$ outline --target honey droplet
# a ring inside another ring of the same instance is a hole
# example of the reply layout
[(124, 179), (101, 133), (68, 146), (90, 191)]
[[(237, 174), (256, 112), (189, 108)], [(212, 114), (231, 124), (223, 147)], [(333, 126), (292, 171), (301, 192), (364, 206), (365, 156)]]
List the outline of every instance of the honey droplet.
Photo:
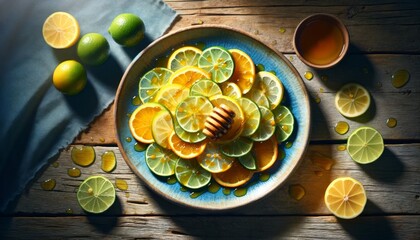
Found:
[(68, 176), (76, 178), (81, 176), (81, 170), (78, 168), (72, 167), (74, 168), (69, 168), (67, 171)]
[(103, 143), (104, 141), (105, 143), (105, 140), (102, 136), (101, 138), (100, 136), (99, 141)]
[(51, 191), (55, 188), (56, 184), (56, 183), (55, 179), (48, 179), (44, 181), (41, 184), (41, 188), (46, 191)]
[(199, 191), (201, 192), (191, 192), (189, 196), (194, 199), (199, 197), (200, 196), (205, 192), (203, 191)]
[(219, 191), (221, 187), (220, 186), (220, 185), (215, 182), (211, 182), (209, 186), (208, 187), (208, 191), (211, 193), (215, 193)]
[(146, 150), (148, 146), (147, 144), (143, 144), (143, 143), (136, 142), (134, 145), (134, 150), (138, 152), (141, 152)]
[(239, 188), (236, 188), (234, 191), (234, 195), (237, 197), (242, 197), (246, 195), (247, 193), (247, 188), (243, 187)]
[(198, 48), (202, 50), (204, 50), (204, 49), (206, 45), (204, 44), (206, 43), (200, 42), (195, 44), (197, 48)]
[(228, 195), (230, 195), (231, 191), (231, 189), (227, 188), (225, 188), (222, 190), (223, 194), (227, 196)]
[(259, 180), (263, 182), (268, 181), (269, 177), (270, 179), (270, 174), (268, 173), (261, 173), (259, 177)]
[(102, 157), (101, 168), (103, 171), (108, 173), (113, 171), (115, 169), (116, 165), (116, 157), (114, 152), (112, 151), (107, 151), (103, 153)]
[(285, 33), (286, 32), (286, 28), (282, 27), (279, 29), (280, 34), (281, 33)]
[(67, 208), (65, 211), (66, 214), (73, 214), (73, 210), (71, 208)]
[(293, 142), (291, 142), (287, 141), (285, 144), (285, 148), (289, 149), (290, 148), (293, 146)]
[(338, 121), (340, 122), (337, 122), (335, 126), (335, 130), (338, 134), (343, 135), (347, 133), (349, 129), (349, 124), (347, 122), (343, 121)]
[(259, 72), (260, 71), (264, 71), (265, 69), (264, 65), (260, 64), (256, 64), (258, 65), (256, 66)]
[(320, 93), (324, 93), (325, 89), (324, 91), (324, 88), (320, 88), (319, 91)]
[(409, 80), (410, 78), (410, 74), (407, 70), (403, 69), (399, 69), (401, 70), (397, 70), (392, 76), (392, 85), (396, 88), (400, 88), (404, 86)]
[(288, 190), (289, 194), (289, 196), (298, 201), (302, 199), (305, 195), (305, 190), (302, 185), (298, 184), (292, 184), (294, 185), (290, 185)]
[(333, 163), (334, 165), (334, 160), (318, 152), (312, 152), (309, 156), (313, 164), (325, 170), (331, 170)]
[(125, 193), (126, 198), (129, 198), (130, 197), (130, 193), (128, 192)]
[(132, 140), (132, 138), (130, 137), (126, 137), (125, 141), (127, 142), (131, 142)]
[(279, 160), (283, 160), (286, 156), (286, 155), (285, 151), (281, 148), (278, 148), (278, 158)]
[(304, 77), (308, 80), (309, 80), (309, 81), (313, 79), (313, 73), (309, 71), (307, 71), (304, 73)]
[(141, 100), (140, 100), (139, 96), (133, 96), (132, 101), (132, 105), (137, 106), (141, 104)]
[(317, 95), (314, 97), (314, 100), (318, 105), (321, 101), (321, 97), (320, 99), (319, 95)]
[(340, 144), (342, 145), (338, 145), (337, 148), (338, 151), (345, 151), (347, 148), (346, 144)]
[(389, 128), (393, 128), (397, 126), (397, 119), (393, 118), (388, 118), (386, 122), (386, 123)]
[(323, 172), (321, 171), (314, 171), (314, 174), (319, 177), (323, 176)]
[(91, 165), (95, 160), (95, 151), (93, 147), (89, 146), (76, 146), (72, 148), (71, 155), (72, 161), (76, 164), (80, 166), (86, 167)]
[(59, 163), (60, 162), (56, 161), (52, 163), (52, 165), (54, 168), (58, 168), (59, 167)]
[(126, 181), (122, 179), (118, 179), (118, 177), (115, 181), (115, 184), (117, 188), (123, 191), (126, 191), (128, 189), (128, 185)]
[(168, 176), (166, 183), (167, 181), (167, 184), (173, 185), (174, 184), (178, 181), (177, 180), (175, 176), (170, 176), (169, 178)]

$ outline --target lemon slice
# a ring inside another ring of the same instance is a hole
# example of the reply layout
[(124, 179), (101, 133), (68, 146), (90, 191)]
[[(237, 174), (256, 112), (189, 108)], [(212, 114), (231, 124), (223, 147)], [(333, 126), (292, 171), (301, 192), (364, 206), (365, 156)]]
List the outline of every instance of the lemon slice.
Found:
[(170, 149), (168, 139), (174, 130), (173, 122), (172, 117), (169, 111), (165, 110), (158, 113), (157, 113), (153, 119), (151, 127), (152, 133), (153, 138), (157, 144), (164, 148)]
[(64, 12), (55, 12), (48, 17), (45, 21), (43, 25), (42, 34), (47, 44), (52, 47), (57, 49), (61, 49), (68, 48), (74, 45), (78, 40), (80, 36), (80, 29), (79, 25), (77, 21), (71, 14)]
[(209, 184), (211, 179), (211, 173), (201, 167), (195, 159), (190, 160), (186, 159), (180, 158), (177, 162), (175, 169), (175, 174), (177, 179), (182, 185), (191, 189), (198, 189), (203, 187)]
[(238, 49), (230, 49), (229, 51), (234, 61), (235, 68), (234, 72), (229, 81), (235, 83), (241, 90), (242, 94), (246, 94), (252, 87), (254, 83), (256, 73), (255, 69), (255, 65), (250, 56), (244, 52)]
[(230, 53), (226, 50), (220, 47), (215, 47), (206, 48), (200, 57), (198, 62), (198, 66), (211, 74), (211, 79), (217, 83), (221, 83), (226, 81), (232, 76), (234, 69), (234, 62)]
[(240, 137), (228, 143), (220, 145), (220, 148), (221, 152), (227, 156), (232, 157), (239, 157), (243, 156), (251, 151), (253, 145), (253, 141), (252, 140), (245, 137)]
[(276, 127), (276, 125), (273, 113), (270, 109), (261, 106), (260, 108), (261, 114), (261, 120), (258, 128), (250, 137), (252, 140), (257, 141), (264, 141), (269, 139), (274, 134)]
[(155, 102), (159, 103), (166, 107), (171, 113), (173, 115), (175, 115), (175, 111), (179, 103), (189, 96), (189, 90), (179, 84), (166, 84), (168, 85), (162, 87), (157, 93), (155, 97)]
[(178, 49), (172, 53), (168, 60), (168, 63), (167, 68), (172, 70), (175, 71), (184, 67), (191, 66), (198, 66), (198, 60), (202, 52), (201, 50), (195, 47), (190, 46), (186, 46)]
[(77, 199), (80, 205), (85, 211), (96, 214), (104, 212), (112, 206), (116, 198), (114, 185), (106, 178), (102, 176), (92, 176), (85, 179), (79, 187), (77, 194)]
[(335, 97), (335, 105), (337, 109), (343, 116), (347, 117), (352, 118), (360, 116), (365, 113), (368, 109), (371, 101), (369, 93), (364, 87), (358, 84), (354, 83), (350, 83), (343, 86), (337, 93)]
[(221, 84), (221, 88), (223, 95), (237, 99), (238, 99), (242, 96), (242, 92), (238, 85), (232, 82), (225, 82)]
[(247, 169), (252, 170), (256, 170), (257, 168), (257, 164), (256, 160), (252, 154), (251, 152), (246, 154), (245, 155), (238, 158), (239, 162), (241, 163), (241, 165)]
[(151, 129), (153, 118), (154, 120), (155, 115), (161, 111), (166, 110), (165, 107), (157, 103), (148, 102), (138, 107), (131, 115), (129, 121), (129, 125), (130, 131), (134, 138), (138, 141), (144, 143), (150, 143), (154, 142), (152, 131), (152, 127)]
[(274, 109), (273, 113), (275, 117), (276, 129), (275, 134), (277, 139), (279, 143), (283, 142), (289, 138), (293, 131), (294, 127), (294, 118), (292, 114), (288, 108), (280, 105)]
[(174, 127), (176, 135), (183, 141), (185, 142), (192, 143), (197, 143), (202, 141), (206, 139), (206, 135), (203, 134), (202, 131), (200, 131), (193, 133), (185, 131), (178, 123), (177, 121), (174, 121)]
[(176, 119), (179, 124), (185, 131), (193, 133), (197, 132), (203, 129), (207, 118), (211, 113), (213, 109), (211, 102), (207, 98), (200, 96), (190, 96), (180, 102), (175, 112)]
[(206, 148), (204, 152), (197, 157), (198, 162), (203, 168), (212, 173), (215, 173), (227, 171), (232, 165), (232, 163), (236, 160), (233, 158), (225, 155), (220, 151), (218, 146), (212, 143), (208, 143)]
[(208, 80), (199, 80), (192, 85), (190, 89), (190, 95), (193, 96), (198, 96), (211, 97), (217, 95), (222, 95), (222, 92), (219, 86), (214, 81)]
[(147, 147), (145, 157), (147, 165), (152, 172), (159, 176), (170, 176), (174, 174), (175, 170), (176, 162), (178, 161), (179, 157), (170, 150), (161, 147), (154, 142)]
[(272, 109), (276, 108), (280, 103), (283, 98), (284, 90), (284, 88), (280, 80), (273, 73), (265, 71), (261, 71), (257, 73), (256, 79), (253, 87), (262, 91), (262, 92), (267, 98), (269, 102), (269, 108)]
[(238, 103), (242, 109), (244, 113), (245, 119), (244, 127), (242, 132), (241, 135), (244, 136), (249, 136), (255, 133), (258, 128), (260, 124), (261, 117), (261, 113), (257, 104), (250, 100), (246, 98), (240, 98), (239, 100), (238, 98)]
[(253, 171), (247, 169), (242, 166), (238, 161), (234, 161), (234, 162), (230, 168), (226, 171), (218, 173), (213, 173), (212, 175), (215, 181), (222, 186), (232, 188), (241, 186), (245, 184), (250, 181), (253, 175)]
[(351, 219), (356, 217), (362, 213), (366, 204), (367, 200), (366, 193), (362, 184), (358, 181), (350, 177), (342, 177), (336, 179), (330, 183), (326, 190), (324, 197), (324, 201), (328, 209), (336, 216), (340, 218), (347, 219)]
[(384, 144), (383, 139), (380, 133), (376, 130), (370, 127), (360, 127), (353, 132), (349, 137), (347, 141), (347, 150), (352, 159), (358, 163), (363, 164), (367, 164), (373, 162), (379, 158), (382, 154), (384, 150)]
[(251, 89), (244, 97), (249, 99), (256, 103), (258, 106), (262, 106), (268, 108), (270, 107), (270, 104), (268, 99), (262, 90), (258, 89), (254, 88), (256, 89)]
[(197, 67), (185, 67), (180, 69), (179, 69), (172, 74), (169, 80), (170, 85), (171, 84), (179, 84), (185, 88), (190, 88), (196, 81), (204, 79), (210, 79), (210, 74), (206, 71)]
[(139, 97), (143, 103), (149, 102), (154, 100), (154, 97), (160, 88), (164, 86), (168, 83), (170, 76), (174, 73), (168, 69), (164, 68), (154, 68), (148, 72), (140, 79), (139, 84)]

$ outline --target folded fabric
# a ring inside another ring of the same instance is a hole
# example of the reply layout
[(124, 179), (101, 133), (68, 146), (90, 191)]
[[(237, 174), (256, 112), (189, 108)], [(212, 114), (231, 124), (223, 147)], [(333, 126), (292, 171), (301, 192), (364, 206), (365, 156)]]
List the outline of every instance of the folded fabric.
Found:
[[(0, 177), (1, 181), (0, 212), (7, 210), (8, 204), (23, 191), (26, 186), (36, 175), (63, 148), (70, 144), (81, 131), (113, 101), (117, 87), (125, 69), (131, 61), (145, 46), (164, 33), (176, 17), (177, 13), (160, 0), (48, 0), (36, 1), (16, 0), (12, 1), (0, 0), (0, 144), (1, 148), (0, 159)], [(81, 30), (81, 35), (91, 32), (96, 32), (105, 36), (110, 44), (111, 54), (109, 58), (103, 65), (94, 67), (85, 66), (88, 74), (88, 84), (82, 92), (73, 96), (67, 96), (56, 90), (52, 84), (52, 74), (56, 66), (62, 61), (70, 59), (77, 59), (75, 48), (60, 50), (50, 48), (45, 42), (42, 35), (43, 21), (55, 11), (64, 11), (70, 13), (78, 20)], [(122, 47), (115, 43), (107, 32), (109, 25), (116, 16), (126, 12), (135, 14), (141, 17), (146, 27), (145, 38), (139, 46), (128, 48)]]

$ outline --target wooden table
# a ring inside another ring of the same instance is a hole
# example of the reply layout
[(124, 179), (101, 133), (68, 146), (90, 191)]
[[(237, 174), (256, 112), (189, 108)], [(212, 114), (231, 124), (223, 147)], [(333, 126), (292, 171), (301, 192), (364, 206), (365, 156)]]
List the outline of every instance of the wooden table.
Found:
[[(420, 232), (420, 125), (420, 4), (416, 1), (343, 1), (249, 1), (245, 0), (221, 1), (167, 0), (166, 2), (180, 14), (180, 18), (173, 25), (170, 32), (196, 24), (221, 24), (246, 31), (283, 53), (299, 71), (311, 96), (313, 125), (308, 152), (298, 170), (283, 187), (256, 203), (226, 212), (199, 211), (179, 206), (164, 199), (148, 189), (145, 185), (127, 166), (117, 147), (112, 106), (93, 122), (91, 126), (75, 140), (74, 144), (95, 146), (97, 160), (92, 166), (82, 169), (82, 177), (76, 178), (67, 176), (67, 168), (75, 167), (70, 158), (70, 148), (62, 151), (57, 161), (53, 163), (34, 181), (0, 220), (0, 236), (9, 238), (46, 239), (101, 237), (112, 238), (276, 238), (329, 238), (336, 239), (353, 238), (376, 239), (418, 239)], [(317, 71), (306, 66), (295, 56), (291, 41), (298, 22), (310, 14), (320, 12), (334, 14), (343, 20), (350, 32), (351, 44), (349, 53), (341, 64), (329, 70)], [(323, 194), (328, 184), (338, 176), (352, 176), (364, 184), (369, 199), (362, 215), (352, 220), (340, 220), (330, 214), (323, 202)], [(103, 174), (112, 180), (123, 179), (128, 182), (128, 191), (117, 190), (117, 201), (110, 211), (100, 216), (86, 215), (78, 205), (75, 193), (80, 183), (87, 177), (96, 174)], [(344, 144), (349, 134), (339, 135), (333, 129), (338, 120), (350, 123), (350, 132), (361, 126), (372, 126), (379, 130), (385, 139), (386, 146), (383, 156), (375, 163), (363, 166), (352, 161), (346, 151), (338, 151), (337, 146)], [(344, 118), (335, 109), (333, 101), (336, 90), (346, 82), (360, 82), (370, 91), (373, 101), (369, 116), (360, 122)], [(105, 151), (114, 151), (118, 159), (116, 171), (107, 174), (101, 171), (99, 157)], [(400, 68), (410, 71), (411, 77), (407, 85), (398, 89), (391, 86), (391, 75)], [(288, 187), (294, 184), (301, 184), (307, 192), (299, 202), (288, 195)], [(321, 154), (332, 161), (332, 169), (328, 170), (314, 161), (316, 154)], [(56, 179), (57, 185), (53, 191), (42, 191), (40, 183), (47, 179)], [(387, 127), (386, 122), (389, 117), (397, 118), (398, 124), (395, 128)], [(303, 79), (305, 71), (312, 71), (315, 77), (310, 81)]]

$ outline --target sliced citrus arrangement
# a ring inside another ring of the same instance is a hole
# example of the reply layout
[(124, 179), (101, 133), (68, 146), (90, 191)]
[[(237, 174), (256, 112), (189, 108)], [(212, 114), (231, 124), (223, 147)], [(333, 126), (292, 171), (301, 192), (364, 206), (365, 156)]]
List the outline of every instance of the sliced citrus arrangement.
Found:
[(175, 169), (175, 174), (178, 181), (183, 185), (191, 189), (198, 189), (203, 187), (209, 184), (211, 180), (211, 173), (201, 167), (195, 159), (184, 159), (180, 158), (177, 162)]
[(177, 136), (182, 140), (186, 142), (193, 143), (201, 142), (202, 141), (206, 139), (206, 137), (202, 132), (202, 131), (195, 132), (193, 133), (185, 131), (178, 123), (177, 121), (174, 121), (174, 129)]
[(180, 157), (184, 159), (190, 159), (194, 158), (198, 156), (204, 152), (207, 143), (206, 141), (202, 141), (197, 143), (192, 143), (186, 142), (182, 140), (173, 132), (169, 138), (169, 144), (173, 152)]
[(256, 89), (251, 89), (244, 97), (249, 99), (256, 103), (258, 106), (262, 106), (268, 108), (270, 107), (270, 103), (268, 99), (262, 90), (255, 88)]
[(57, 49), (61, 49), (68, 48), (74, 45), (78, 40), (80, 36), (80, 28), (78, 23), (76, 19), (70, 14), (66, 12), (56, 12), (47, 17), (43, 25), (42, 34), (47, 44), (52, 47)]
[(167, 108), (171, 113), (173, 116), (175, 113), (175, 111), (179, 103), (189, 96), (189, 90), (179, 84), (166, 84), (168, 85), (162, 87), (156, 94), (154, 101), (161, 104)]
[(110, 181), (110, 180), (102, 176), (90, 176), (82, 182), (78, 189), (77, 194), (77, 199), (81, 207), (87, 212), (96, 214), (104, 212), (112, 206), (116, 198), (115, 189), (114, 185)]
[(251, 139), (255, 141), (264, 141), (270, 138), (274, 133), (276, 129), (276, 125), (274, 116), (272, 111), (265, 107), (259, 107), (261, 114), (261, 120), (259, 126), (255, 132), (251, 135), (250, 136)]
[(376, 129), (369, 127), (360, 127), (353, 132), (349, 137), (347, 141), (347, 150), (352, 159), (358, 163), (363, 164), (367, 164), (376, 161), (382, 154), (384, 150), (384, 142), (382, 137), (380, 133)]
[(210, 75), (207, 71), (197, 67), (184, 67), (174, 72), (171, 76), (169, 80), (170, 85), (171, 84), (179, 84), (185, 88), (190, 88), (196, 81), (204, 79), (210, 79)]
[(328, 209), (336, 216), (340, 218), (347, 219), (351, 219), (356, 217), (362, 213), (366, 204), (367, 200), (366, 193), (362, 184), (358, 181), (353, 178), (349, 177), (342, 177), (336, 179), (330, 183), (326, 190), (324, 197), (324, 201)]
[(175, 112), (176, 119), (178, 123), (185, 131), (193, 133), (197, 132), (203, 129), (207, 117), (209, 116), (213, 109), (211, 102), (207, 98), (200, 96), (189, 96), (179, 103)]
[(145, 157), (146, 163), (150, 170), (154, 173), (159, 176), (172, 176), (175, 172), (175, 167), (177, 160), (178, 162), (179, 157), (170, 150), (161, 147), (154, 142), (147, 147)]
[(184, 67), (191, 66), (198, 66), (198, 60), (202, 53), (203, 52), (199, 49), (195, 47), (191, 46), (186, 46), (178, 49), (172, 53), (168, 60), (167, 68), (172, 70), (175, 71)]
[(227, 156), (223, 154), (222, 153), (218, 147), (218, 146), (213, 143), (208, 143), (206, 148), (204, 152), (197, 157), (198, 162), (203, 168), (212, 173), (217, 173), (227, 171), (232, 165), (235, 160), (234, 158)]
[(352, 118), (360, 116), (365, 113), (368, 109), (371, 101), (369, 93), (364, 87), (359, 84), (354, 83), (350, 83), (345, 85), (336, 93), (335, 100), (335, 105), (337, 109), (343, 116), (347, 117)]
[(229, 82), (235, 83), (240, 89), (243, 95), (250, 91), (254, 83), (256, 71), (255, 69), (255, 65), (250, 56), (244, 52), (238, 49), (230, 49), (229, 51), (234, 61), (235, 68), (233, 74), (229, 80)]
[(164, 148), (170, 149), (169, 143), (168, 140), (170, 136), (174, 130), (173, 121), (172, 117), (169, 111), (165, 110), (158, 112), (153, 119), (151, 127), (152, 131), (152, 134), (153, 138), (157, 144)]
[(221, 152), (227, 156), (234, 157), (240, 157), (245, 155), (251, 151), (253, 145), (253, 141), (251, 139), (244, 137), (240, 137), (234, 140), (233, 140), (228, 143), (220, 145), (220, 148)]
[(254, 145), (252, 150), (251, 151), (256, 161), (256, 171), (260, 171), (258, 172), (264, 171), (268, 169), (276, 162), (278, 155), (278, 143), (275, 137), (271, 137), (271, 138), (265, 141), (261, 142), (254, 142)]
[(261, 113), (259, 108), (257, 104), (247, 98), (240, 98), (239, 100), (238, 98), (238, 103), (242, 109), (244, 113), (245, 119), (244, 127), (242, 132), (241, 135), (244, 136), (249, 136), (255, 133), (260, 125), (261, 117)]
[(273, 113), (275, 117), (275, 122), (277, 126), (275, 133), (276, 136), (279, 143), (286, 141), (289, 138), (293, 131), (294, 127), (294, 118), (292, 114), (288, 108), (280, 105), (274, 109)]
[(154, 99), (154, 97), (161, 87), (165, 86), (168, 82), (170, 77), (173, 73), (171, 70), (164, 68), (154, 68), (148, 72), (140, 79), (139, 84), (139, 96), (140, 100), (144, 103), (155, 100)]
[(160, 104), (156, 103), (147, 103), (138, 107), (131, 115), (129, 121), (129, 126), (131, 133), (136, 140), (143, 143), (150, 143), (154, 142), (152, 131), (152, 122), (156, 114), (161, 111), (166, 110), (165, 107)]
[(203, 69), (211, 74), (211, 79), (217, 83), (221, 83), (226, 81), (232, 76), (234, 69), (234, 62), (229, 52), (223, 48), (215, 46), (205, 49), (199, 59), (198, 64), (199, 68)]
[(238, 99), (242, 96), (242, 92), (238, 85), (232, 82), (225, 82), (221, 84), (221, 88), (223, 95), (237, 99)]
[(226, 171), (218, 173), (213, 173), (212, 175), (215, 181), (219, 184), (224, 187), (228, 187), (232, 188), (234, 187), (238, 187), (247, 183), (251, 179), (253, 175), (253, 171), (247, 169), (242, 166), (238, 161), (234, 161), (231, 167)]
[(261, 71), (257, 73), (256, 79), (253, 87), (260, 90), (267, 98), (269, 102), (269, 108), (271, 109), (275, 109), (280, 103), (283, 98), (284, 90), (284, 88), (281, 82), (277, 77), (277, 76), (270, 72), (265, 71)]
[(256, 160), (252, 153), (250, 152), (238, 158), (238, 159), (242, 166), (246, 168), (247, 169), (251, 170), (255, 170), (257, 169)]
[(190, 95), (193, 96), (198, 96), (211, 97), (217, 95), (222, 95), (222, 92), (218, 84), (213, 81), (204, 79), (206, 80), (200, 80), (196, 82), (191, 86), (190, 91)]

